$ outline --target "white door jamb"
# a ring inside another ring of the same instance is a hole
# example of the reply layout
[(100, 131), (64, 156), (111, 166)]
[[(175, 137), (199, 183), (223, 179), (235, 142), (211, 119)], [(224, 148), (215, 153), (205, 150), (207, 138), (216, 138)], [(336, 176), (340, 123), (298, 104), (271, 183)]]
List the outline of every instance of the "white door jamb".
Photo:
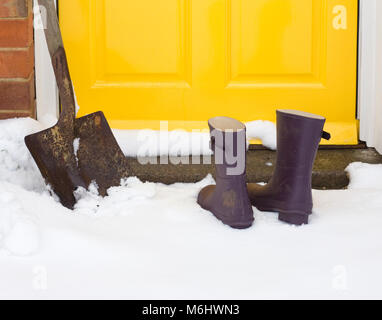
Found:
[(36, 97), (37, 119), (41, 121), (47, 116), (51, 117), (58, 117), (59, 107), (59, 100), (58, 91), (49, 53), (46, 42), (43, 28), (44, 24), (44, 17), (40, 16), (36, 0), (34, 0), (34, 6), (33, 10), (35, 17), (34, 21), (35, 29), (34, 27), (35, 45), (35, 69)]

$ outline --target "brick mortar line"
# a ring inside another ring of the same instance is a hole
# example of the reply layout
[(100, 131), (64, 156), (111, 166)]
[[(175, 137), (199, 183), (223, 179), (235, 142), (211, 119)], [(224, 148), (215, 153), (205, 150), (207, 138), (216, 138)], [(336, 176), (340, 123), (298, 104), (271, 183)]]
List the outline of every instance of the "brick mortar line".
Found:
[(0, 47), (0, 51), (10, 51), (12, 50), (17, 51), (21, 51), (26, 49), (26, 50), (33, 46), (34, 44), (34, 39), (32, 36), (32, 39), (30, 41), (26, 43), (28, 45), (25, 47), (16, 47), (12, 48), (8, 47)]
[(21, 21), (25, 20), (25, 21), (30, 19), (30, 16), (25, 16), (27, 17), (2, 17), (1, 16), (0, 21), (10, 21), (14, 20)]
[[(1, 109), (0, 112), (0, 114), (5, 113), (21, 113), (29, 114), (34, 111), (32, 110), (9, 110)], [(33, 110), (33, 107), (32, 108)]]
[(30, 81), (34, 75), (34, 71), (32, 71), (28, 78), (1, 78), (0, 76), (0, 82), (16, 82), (20, 83), (21, 82), (25, 82), (25, 83)]
[(10, 48), (8, 47), (0, 48), (0, 52), (18, 51), (27, 51), (33, 46), (33, 42), (31, 42), (31, 44), (29, 46), (25, 47), (20, 47)]

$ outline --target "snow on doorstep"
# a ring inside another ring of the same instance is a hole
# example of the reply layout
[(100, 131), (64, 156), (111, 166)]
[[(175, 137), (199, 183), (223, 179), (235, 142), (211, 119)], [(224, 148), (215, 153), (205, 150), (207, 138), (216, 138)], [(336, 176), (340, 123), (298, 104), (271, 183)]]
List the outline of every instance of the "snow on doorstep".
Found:
[(348, 174), (350, 179), (350, 183), (347, 189), (382, 189), (382, 164), (369, 164), (358, 162), (356, 162), (351, 164), (345, 169)]
[[(126, 156), (134, 157), (139, 156), (161, 156), (165, 155), (176, 156), (201, 155), (210, 155), (211, 151), (209, 147), (210, 137), (208, 130), (201, 132), (188, 132), (180, 130), (169, 131), (141, 130), (112, 130), (122, 150)], [(265, 147), (274, 150), (276, 149), (276, 127), (274, 123), (269, 121), (263, 121), (259, 120), (246, 123), (248, 140), (255, 139), (260, 139)]]
[(276, 150), (277, 146), (277, 140), (276, 127), (275, 123), (269, 121), (257, 120), (258, 121), (246, 122), (247, 134), (248, 139), (257, 139), (261, 140), (263, 145), (268, 148), (272, 150)]
[(75, 193), (78, 200), (74, 212), (64, 208), (52, 195), (41, 179), (33, 162), (23, 144), (24, 135), (41, 129), (36, 122), (29, 120), (7, 120), (0, 123), (0, 298), (54, 298), (73, 299), (94, 298), (173, 299), (330, 298), (382, 298), (382, 277), (380, 271), (382, 267), (382, 190), (377, 177), (382, 176), (382, 168), (378, 165), (353, 164), (347, 168), (352, 181), (350, 190), (314, 191), (314, 208), (309, 225), (300, 227), (291, 226), (278, 221), (277, 214), (257, 211), (254, 207), (255, 221), (254, 226), (246, 230), (233, 230), (215, 219), (212, 214), (200, 208), (196, 202), (197, 195), (204, 186), (215, 182), (210, 175), (199, 183), (166, 185), (142, 182), (133, 177), (122, 181), (120, 186), (109, 189), (109, 197), (101, 198), (97, 192), (97, 186), (93, 184), (89, 190), (79, 189)]

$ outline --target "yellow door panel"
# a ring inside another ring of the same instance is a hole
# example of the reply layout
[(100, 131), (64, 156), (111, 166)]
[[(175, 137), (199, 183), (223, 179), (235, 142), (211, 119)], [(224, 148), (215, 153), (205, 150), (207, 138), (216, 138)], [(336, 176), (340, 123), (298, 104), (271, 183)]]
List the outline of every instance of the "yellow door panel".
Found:
[(356, 104), (357, 30), (358, 0), (130, 0), (60, 0), (59, 4), (60, 20), (74, 84), (82, 115), (102, 109), (113, 127), (122, 129), (159, 128), (159, 120), (168, 120), (170, 129), (183, 128), (187, 130), (205, 128), (208, 118), (219, 115), (231, 116), (246, 121), (259, 119), (275, 121), (275, 109), (280, 108), (297, 109), (324, 115), (327, 119), (326, 129), (332, 133), (331, 144), (357, 144)]

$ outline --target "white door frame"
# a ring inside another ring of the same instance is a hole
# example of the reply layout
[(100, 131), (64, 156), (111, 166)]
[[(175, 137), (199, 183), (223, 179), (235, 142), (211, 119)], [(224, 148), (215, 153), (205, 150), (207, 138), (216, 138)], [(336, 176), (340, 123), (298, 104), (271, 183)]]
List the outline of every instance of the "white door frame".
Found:
[(358, 114), (360, 121), (360, 139), (366, 142), (369, 147), (375, 147), (381, 154), (382, 152), (382, 81), (382, 22), (380, 18), (382, 13), (382, 4), (380, 0), (360, 0), (360, 20), (359, 61), (358, 94)]
[[(376, 18), (382, 16), (382, 0), (360, 0), (359, 43), (358, 97), (358, 117), (360, 120), (360, 139), (367, 142), (368, 146), (376, 147), (382, 154), (382, 137), (378, 132), (376, 118), (381, 119), (380, 122), (382, 128), (382, 72), (377, 72), (377, 70), (382, 70), (382, 51), (382, 20)], [(54, 76), (43, 32), (43, 30), (35, 30), (35, 61), (37, 112), (37, 116), (40, 121), (46, 114), (50, 115), (57, 116), (59, 105), (58, 94)], [(381, 136), (380, 141), (376, 136)]]
[(35, 73), (36, 93), (36, 97), (37, 119), (41, 121), (48, 115), (49, 116), (58, 117), (59, 107), (59, 100), (58, 91), (47, 45), (45, 38), (44, 31), (41, 27), (44, 23), (44, 19), (40, 17), (39, 10), (37, 6), (37, 0), (34, 0), (34, 4), (35, 24), (34, 32), (35, 42)]

